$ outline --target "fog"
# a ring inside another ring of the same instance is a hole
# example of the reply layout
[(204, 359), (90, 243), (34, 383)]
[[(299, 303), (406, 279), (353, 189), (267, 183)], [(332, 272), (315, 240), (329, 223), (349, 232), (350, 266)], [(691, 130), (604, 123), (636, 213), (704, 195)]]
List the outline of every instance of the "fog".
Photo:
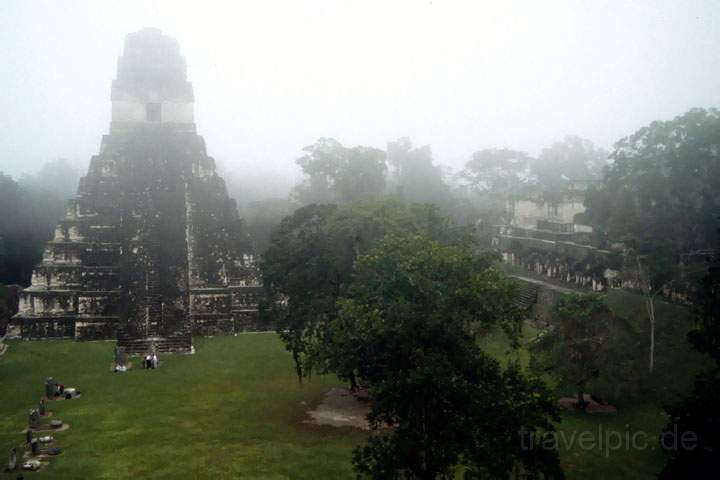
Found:
[(0, 129), (0, 170), (15, 176), (36, 170), (45, 162), (62, 157), (85, 169), (110, 121), (110, 87), (126, 34), (151, 25), (178, 39), (195, 89), (197, 127), (225, 175), (265, 183), (270, 194), (285, 191), (301, 177), (295, 162), (302, 148), (320, 137), (332, 137), (349, 146), (360, 144), (384, 148), (387, 141), (408, 135), (416, 145), (430, 144), (436, 161), (456, 171), (481, 147), (506, 147), (535, 153), (570, 133), (587, 138), (603, 149), (655, 119), (669, 119), (695, 106), (707, 107), (720, 104), (720, 4), (713, 1), (545, 2), (369, 2), (153, 2), (5, 1), (0, 4)]

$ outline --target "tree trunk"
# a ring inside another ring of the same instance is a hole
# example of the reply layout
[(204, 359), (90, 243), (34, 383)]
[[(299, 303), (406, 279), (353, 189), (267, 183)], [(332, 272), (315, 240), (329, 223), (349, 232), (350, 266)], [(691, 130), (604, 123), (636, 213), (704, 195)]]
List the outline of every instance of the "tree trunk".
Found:
[(298, 379), (299, 383), (302, 383), (302, 377), (303, 373), (302, 366), (299, 354), (297, 350), (293, 348), (292, 353), (293, 359), (295, 364), (296, 372)]
[(354, 371), (349, 374), (350, 388), (351, 392), (356, 392), (358, 389), (357, 379), (355, 374)]
[(649, 368), (649, 372), (652, 374), (654, 370), (654, 361), (655, 339), (655, 319), (654, 304), (654, 300), (651, 295), (647, 300), (647, 304), (649, 317), (650, 321), (650, 349)]
[[(650, 285), (649, 284), (649, 279), (645, 278), (641, 263), (639, 258), (636, 253), (636, 259), (639, 277), (640, 277), (641, 289), (645, 298), (646, 309), (649, 317), (650, 325), (650, 348), (649, 369), (649, 373), (652, 374), (654, 369), (655, 330), (654, 294), (652, 294)], [(660, 291), (659, 288), (656, 293)]]

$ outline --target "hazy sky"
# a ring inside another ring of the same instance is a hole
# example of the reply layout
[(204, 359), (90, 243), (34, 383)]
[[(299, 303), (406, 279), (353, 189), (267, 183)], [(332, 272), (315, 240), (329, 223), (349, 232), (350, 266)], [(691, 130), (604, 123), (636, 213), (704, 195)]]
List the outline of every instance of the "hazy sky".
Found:
[(694, 106), (720, 106), (720, 1), (500, 1), (287, 1), (220, 2), (134, 1), (105, 2), (1, 0), (0, 17), (0, 170), (14, 174), (35, 170), (42, 162), (65, 156), (85, 168), (108, 129), (110, 117), (110, 86), (126, 34), (153, 25), (179, 40), (196, 94), (196, 122), (212, 156), (226, 169), (248, 176), (253, 170), (289, 181), (298, 176), (294, 162), (301, 148), (322, 136), (332, 136), (347, 145), (366, 144), (384, 148), (386, 141), (409, 135), (416, 145), (430, 144), (439, 162), (457, 169), (478, 149), (492, 146), (527, 150), (533, 154), (567, 134), (578, 134), (608, 149), (619, 138), (656, 119), (670, 119)]

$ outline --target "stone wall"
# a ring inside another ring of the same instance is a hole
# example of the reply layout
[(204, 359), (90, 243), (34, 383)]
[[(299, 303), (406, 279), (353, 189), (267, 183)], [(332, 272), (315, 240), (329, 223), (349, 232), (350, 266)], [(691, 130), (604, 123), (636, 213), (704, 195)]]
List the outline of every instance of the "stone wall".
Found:
[(18, 310), (19, 296), (19, 292), (23, 289), (17, 285), (0, 285), (0, 337), (3, 337), (7, 331), (8, 324), (12, 316), (16, 314)]

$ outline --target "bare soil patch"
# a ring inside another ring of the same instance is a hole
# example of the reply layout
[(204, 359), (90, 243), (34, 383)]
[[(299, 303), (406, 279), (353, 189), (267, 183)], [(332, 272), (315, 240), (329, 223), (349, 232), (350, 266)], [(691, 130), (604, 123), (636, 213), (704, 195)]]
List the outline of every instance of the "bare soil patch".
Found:
[(366, 395), (360, 394), (352, 394), (349, 389), (337, 388), (332, 388), (324, 395), (323, 399), (317, 407), (307, 412), (309, 419), (303, 422), (318, 425), (324, 425), (336, 427), (348, 427), (366, 430), (370, 429), (366, 416), (370, 411), (370, 405)]

